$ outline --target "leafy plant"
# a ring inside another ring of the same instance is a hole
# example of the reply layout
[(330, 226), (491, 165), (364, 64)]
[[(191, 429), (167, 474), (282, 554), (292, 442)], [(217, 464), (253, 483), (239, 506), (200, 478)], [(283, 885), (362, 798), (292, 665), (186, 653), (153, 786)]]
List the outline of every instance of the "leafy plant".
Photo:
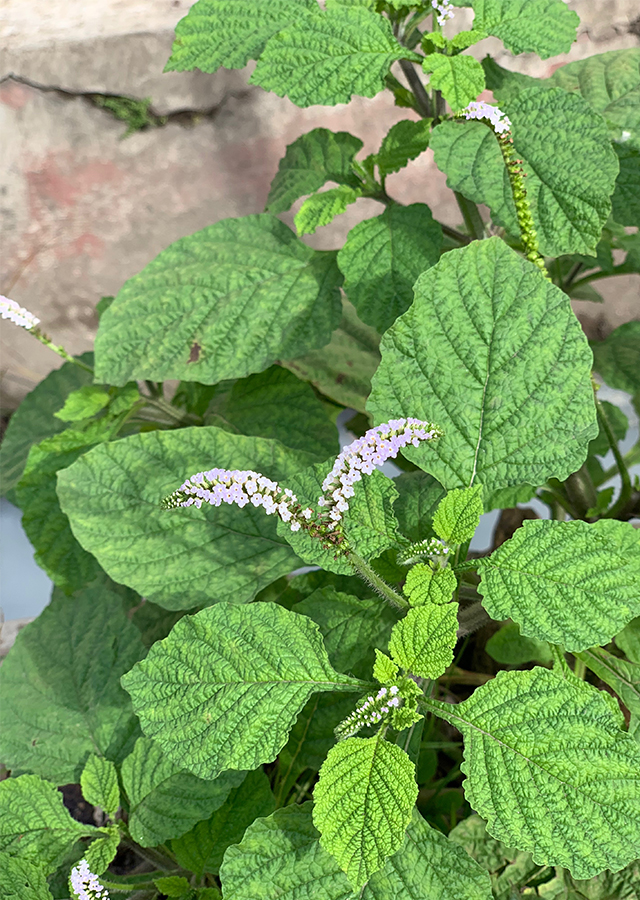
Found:
[[(456, 12), (448, 0), (198, 0), (178, 27), (168, 69), (240, 67), (255, 59), (252, 82), (303, 105), (341, 103), (388, 88), (407, 115), (365, 159), (359, 137), (318, 127), (289, 145), (271, 186), (266, 213), (218, 222), (174, 244), (100, 305), (95, 353), (74, 359), (40, 330), (38, 319), (5, 297), (0, 310), (66, 360), (26, 398), (10, 422), (0, 452), (4, 492), (20, 505), (37, 560), (56, 584), (51, 605), (21, 633), (0, 672), (0, 758), (10, 774), (0, 785), (0, 896), (37, 898), (174, 897), (190, 900), (317, 897), (326, 900), (632, 898), (640, 888), (640, 573), (640, 485), (629, 469), (640, 460), (640, 444), (621, 452), (629, 421), (618, 406), (599, 400), (593, 369), (609, 385), (640, 398), (640, 322), (627, 323), (590, 349), (569, 298), (601, 300), (591, 283), (640, 270), (640, 134), (640, 51), (624, 50), (572, 63), (541, 81), (464, 53), (487, 35), (544, 58), (569, 50), (578, 20), (561, 0), (473, 0), (474, 29), (446, 38), (441, 28)], [(389, 178), (430, 146), (455, 195), (463, 224), (454, 229), (435, 220), (421, 193), (408, 207), (395, 202)], [(484, 512), (512, 509), (534, 498), (549, 512), (508, 533), (491, 553), (479, 557), (468, 549)], [(363, 197), (379, 202), (379, 214), (354, 226), (340, 251), (315, 251), (301, 240)], [(72, 819), (55, 787), (72, 782), (95, 809), (93, 825)], [(340, 450), (336, 420), (348, 408), (353, 440)], [(275, 217), (300, 201), (295, 233)], [(488, 86), (501, 108), (476, 99)], [(392, 478), (379, 469), (392, 459)]]

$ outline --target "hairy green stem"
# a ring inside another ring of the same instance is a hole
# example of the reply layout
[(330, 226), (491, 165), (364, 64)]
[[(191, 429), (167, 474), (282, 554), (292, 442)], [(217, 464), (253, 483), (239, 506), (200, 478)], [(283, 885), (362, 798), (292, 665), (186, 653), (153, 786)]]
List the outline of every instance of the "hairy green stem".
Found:
[(630, 474), (620, 451), (605, 410), (597, 396), (595, 396), (595, 402), (599, 422), (605, 433), (610, 447), (613, 453), (617, 468), (621, 478), (622, 484), (620, 494), (617, 500), (613, 506), (605, 515), (606, 518), (616, 518), (625, 508), (631, 498), (633, 490)]
[(419, 77), (413, 63), (408, 60), (400, 59), (400, 66), (412, 92), (415, 98), (419, 113), (425, 118), (433, 118), (433, 114), (431, 101), (422, 82)]
[(407, 610), (411, 607), (406, 599), (398, 593), (385, 581), (375, 571), (368, 563), (352, 550), (348, 551), (347, 558), (355, 570), (363, 579), (367, 583), (394, 608), (402, 610)]
[(34, 327), (29, 329), (29, 333), (54, 352), (66, 361), (71, 362), (89, 373), (94, 374), (93, 368), (71, 355), (60, 345), (54, 344), (51, 339), (38, 328)]
[(567, 662), (564, 648), (562, 646), (554, 644), (549, 644), (552, 652), (554, 665), (554, 669), (558, 669), (559, 673), (565, 678), (573, 674)]
[(525, 257), (540, 269), (546, 277), (550, 279), (543, 259), (538, 248), (538, 241), (530, 206), (524, 184), (525, 174), (522, 168), (522, 160), (516, 159), (514, 155), (512, 139), (508, 133), (497, 136), (511, 186)]
[(476, 204), (464, 197), (461, 193), (454, 191), (455, 197), (466, 227), (473, 239), (482, 240), (485, 236), (485, 230), (483, 222)]

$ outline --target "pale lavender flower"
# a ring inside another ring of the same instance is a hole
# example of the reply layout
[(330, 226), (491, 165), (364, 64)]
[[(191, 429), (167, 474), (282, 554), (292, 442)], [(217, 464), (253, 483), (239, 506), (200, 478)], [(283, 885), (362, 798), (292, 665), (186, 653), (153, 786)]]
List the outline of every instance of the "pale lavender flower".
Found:
[(403, 699), (400, 695), (400, 689), (396, 684), (389, 687), (381, 687), (375, 696), (370, 695), (360, 702), (357, 707), (334, 731), (340, 741), (354, 735), (362, 728), (376, 725), (395, 708), (400, 706)]
[(483, 101), (473, 101), (460, 113), (467, 119), (488, 120), (497, 134), (503, 134), (509, 131), (511, 127), (511, 122), (507, 116), (497, 107), (490, 105)]
[(86, 860), (82, 859), (71, 871), (69, 881), (70, 888), (74, 896), (78, 900), (109, 900), (110, 895), (107, 890), (100, 882), (97, 876), (90, 871), (89, 866)]
[(17, 325), (29, 330), (36, 326), (41, 320), (24, 308), (20, 307), (17, 302), (0, 295), (0, 314), (2, 319), (8, 319)]
[(204, 502), (217, 507), (224, 503), (242, 508), (250, 503), (255, 507), (262, 507), (268, 516), (275, 514), (295, 532), (308, 523), (313, 516), (313, 511), (309, 508), (302, 510), (295, 494), (289, 488), (283, 488), (276, 482), (259, 473), (249, 470), (230, 470), (216, 468), (193, 475), (187, 479), (180, 488), (162, 501), (162, 507), (166, 509), (194, 506), (199, 509)]
[(454, 9), (450, 0), (432, 0), (432, 6), (437, 14), (437, 20), (440, 26), (443, 26), (447, 20), (453, 18), (454, 14)]
[(375, 468), (396, 457), (399, 451), (410, 445), (419, 446), (420, 442), (432, 440), (440, 437), (443, 433), (436, 425), (413, 418), (402, 418), (374, 427), (342, 450), (322, 484), (323, 494), (317, 501), (318, 505), (326, 509), (328, 514), (326, 524), (331, 529), (335, 528), (349, 508), (348, 499), (354, 496), (354, 485), (365, 475), (371, 474)]

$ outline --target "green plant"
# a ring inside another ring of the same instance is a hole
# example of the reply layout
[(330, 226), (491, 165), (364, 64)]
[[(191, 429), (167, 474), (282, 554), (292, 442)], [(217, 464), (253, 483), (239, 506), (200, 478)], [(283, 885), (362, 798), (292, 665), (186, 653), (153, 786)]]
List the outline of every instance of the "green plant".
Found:
[[(317, 128), (287, 147), (263, 214), (221, 221), (172, 245), (113, 297), (101, 300), (95, 353), (74, 360), (42, 333), (31, 314), (4, 298), (0, 310), (67, 360), (26, 398), (10, 422), (0, 453), (3, 488), (20, 505), (37, 560), (56, 583), (52, 604), (22, 632), (0, 671), (0, 758), (11, 774), (0, 785), (0, 897), (85, 898), (125, 893), (134, 898), (363, 898), (367, 900), (630, 897), (637, 893), (640, 846), (640, 535), (630, 520), (640, 515), (640, 485), (630, 472), (640, 449), (619, 450), (629, 424), (619, 407), (599, 400), (591, 369), (613, 387), (639, 395), (640, 322), (626, 323), (591, 350), (570, 305), (570, 296), (598, 300), (592, 281), (639, 270), (640, 134), (634, 99), (640, 89), (640, 51), (623, 51), (570, 63), (542, 82), (463, 54), (489, 33), (513, 50), (547, 57), (569, 50), (578, 20), (562, 1), (474, 0), (474, 29), (446, 39), (441, 27), (454, 11), (449, 1), (326, 0), (199, 0), (179, 25), (169, 68), (213, 70), (258, 60), (251, 81), (303, 105), (341, 103), (388, 88), (411, 116), (393, 127), (376, 153), (360, 159), (361, 140)], [(455, 230), (434, 220), (426, 203), (395, 203), (387, 178), (429, 147), (456, 195), (464, 225)], [(340, 251), (315, 252), (276, 217), (306, 196), (294, 220), (299, 235), (314, 232), (363, 196), (380, 202), (380, 214), (355, 226)], [(483, 512), (514, 507), (535, 497), (547, 504), (551, 518), (529, 520), (489, 556), (474, 559), (468, 548)], [(72, 820), (55, 786), (76, 782), (98, 811), (95, 826)], [(336, 417), (351, 408), (354, 441), (339, 453)], [(129, 871), (119, 876), (112, 863), (120, 847), (129, 850)], [(389, 458), (403, 471), (393, 480), (377, 470)], [(495, 623), (485, 658), (478, 627)], [(475, 100), (488, 85), (502, 109)], [(492, 223), (483, 222), (477, 203), (489, 206)], [(397, 61), (406, 85), (389, 72)]]

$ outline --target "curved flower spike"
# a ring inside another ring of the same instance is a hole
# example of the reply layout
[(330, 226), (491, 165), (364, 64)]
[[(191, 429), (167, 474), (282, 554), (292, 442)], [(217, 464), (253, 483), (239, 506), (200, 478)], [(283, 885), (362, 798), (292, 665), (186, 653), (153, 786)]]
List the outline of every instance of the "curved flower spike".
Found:
[(0, 314), (2, 319), (8, 319), (15, 324), (28, 330), (32, 330), (41, 320), (24, 308), (20, 307), (16, 302), (4, 296), (0, 296)]
[(483, 101), (473, 101), (458, 114), (468, 119), (488, 120), (496, 134), (504, 134), (510, 130), (511, 126), (511, 121), (499, 108), (491, 105)]
[(69, 880), (69, 884), (73, 897), (79, 900), (109, 900), (110, 895), (107, 890), (100, 882), (97, 876), (90, 871), (89, 866), (86, 860), (82, 859), (77, 865), (72, 868)]
[(450, 0), (432, 0), (432, 6), (437, 15), (438, 25), (443, 26), (447, 20), (454, 17), (454, 9)]

